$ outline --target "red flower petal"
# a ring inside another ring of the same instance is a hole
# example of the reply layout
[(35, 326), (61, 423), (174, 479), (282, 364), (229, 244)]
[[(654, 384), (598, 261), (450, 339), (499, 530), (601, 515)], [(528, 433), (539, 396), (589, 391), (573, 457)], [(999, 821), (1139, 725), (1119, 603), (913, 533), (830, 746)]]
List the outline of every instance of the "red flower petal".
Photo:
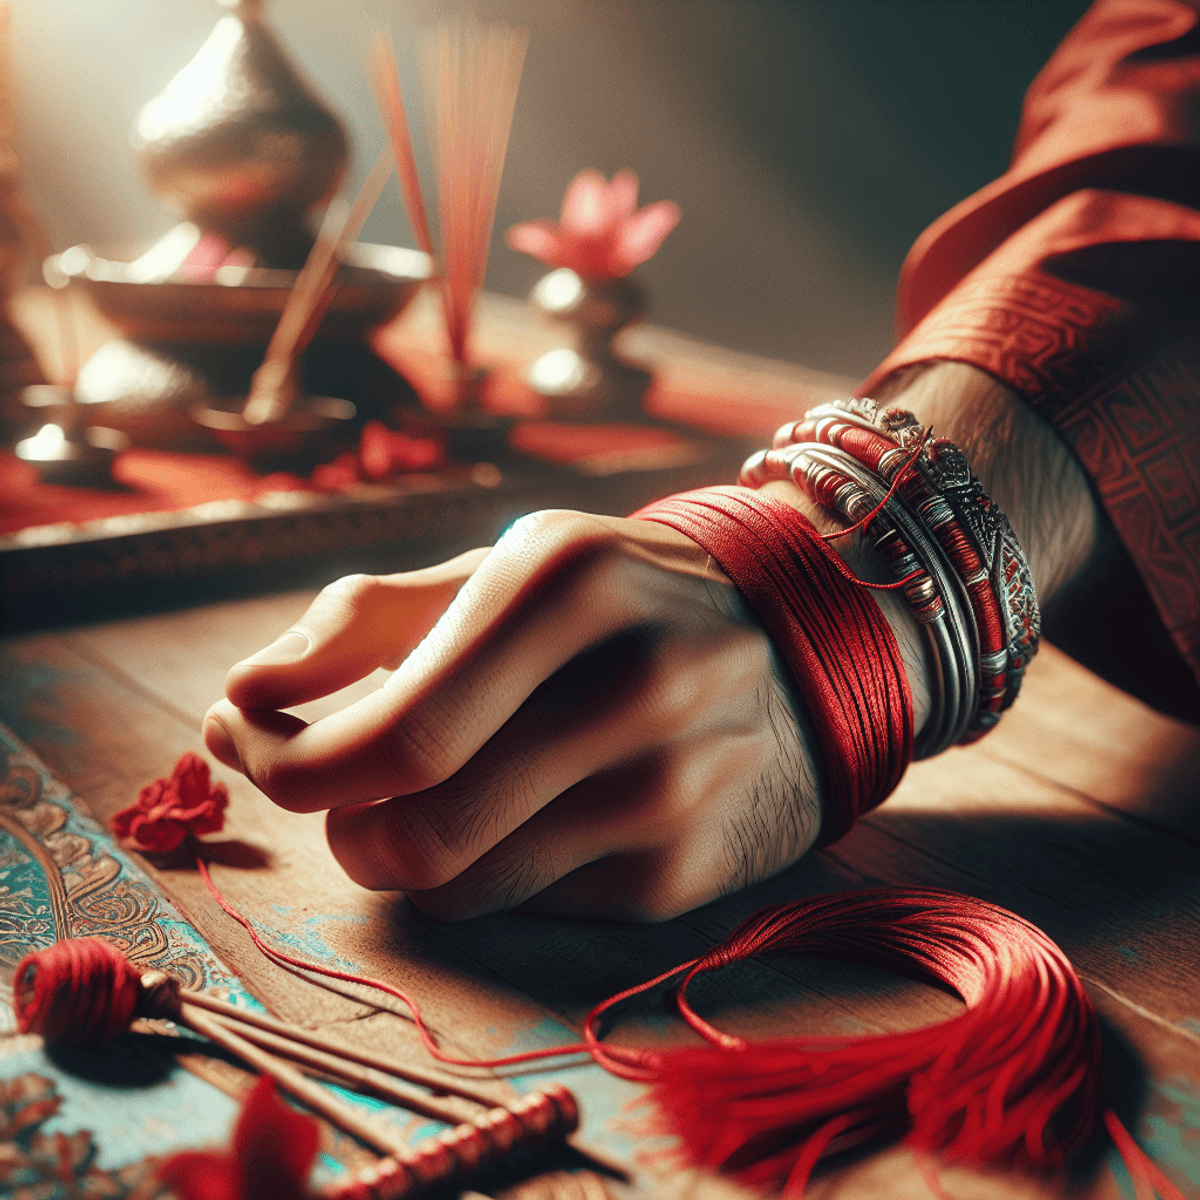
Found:
[(615, 216), (610, 210), (608, 183), (600, 172), (593, 169), (585, 169), (577, 174), (568, 186), (563, 202), (560, 223), (565, 230), (577, 235), (592, 236), (605, 232), (614, 224)]
[(671, 201), (661, 201), (637, 212), (638, 177), (627, 168), (617, 172), (610, 183), (595, 169), (587, 169), (576, 174), (564, 196), (560, 225), (543, 220), (520, 223), (508, 230), (508, 245), (555, 267), (567, 267), (588, 278), (608, 278), (623, 275), (652, 256), (679, 219), (681, 210)]
[(208, 764), (190, 751), (180, 757), (170, 778), (156, 780), (142, 788), (135, 803), (111, 816), (110, 827), (117, 837), (132, 842), (140, 849), (155, 852), (174, 850), (189, 833), (209, 833), (219, 831), (224, 825), (224, 811), (228, 803), (228, 791), (222, 783), (212, 784)]
[(150, 811), (161, 802), (170, 785), (169, 778), (158, 779), (147, 785), (140, 790), (134, 807), (141, 811)]
[(180, 1200), (305, 1200), (312, 1195), (305, 1187), (318, 1147), (318, 1122), (289, 1108), (275, 1096), (273, 1079), (261, 1077), (247, 1097), (233, 1132), (231, 1153), (185, 1152), (173, 1155), (158, 1166), (157, 1175)]
[(257, 1083), (247, 1098), (234, 1132), (233, 1151), (239, 1168), (242, 1200), (297, 1200), (307, 1194), (306, 1183), (318, 1147), (318, 1126), (314, 1119), (291, 1109), (276, 1097), (273, 1080), (264, 1076)]
[(201, 803), (210, 796), (210, 774), (208, 764), (193, 752), (184, 752), (180, 757), (172, 773), (171, 780), (179, 797), (185, 804), (192, 805)]
[(615, 173), (609, 185), (610, 202), (615, 220), (619, 222), (631, 217), (637, 210), (639, 183), (637, 175), (629, 169), (622, 169)]
[(665, 200), (651, 204), (621, 224), (617, 237), (617, 254), (629, 264), (628, 270), (648, 260), (658, 249), (666, 237), (679, 222), (681, 215), (680, 207), (672, 201)]
[(156, 1176), (181, 1200), (240, 1200), (240, 1178), (231, 1155), (187, 1151), (170, 1156), (157, 1167)]
[(152, 819), (140, 814), (131, 824), (129, 838), (138, 848), (155, 853), (164, 853), (175, 849), (182, 843), (189, 831), (187, 826), (179, 822), (165, 819)]
[(559, 228), (548, 220), (541, 219), (518, 224), (509, 229), (506, 236), (508, 244), (512, 249), (528, 254), (548, 264), (557, 266), (564, 265), (561, 260), (563, 245), (563, 240)]

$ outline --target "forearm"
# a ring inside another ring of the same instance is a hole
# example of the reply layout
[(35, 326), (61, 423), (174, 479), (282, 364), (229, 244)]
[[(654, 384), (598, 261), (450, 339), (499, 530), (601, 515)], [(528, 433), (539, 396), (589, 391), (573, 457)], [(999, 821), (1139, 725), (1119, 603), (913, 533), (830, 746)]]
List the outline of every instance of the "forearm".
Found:
[(1048, 422), (1018, 394), (983, 371), (968, 364), (944, 361), (927, 363), (897, 374), (873, 398), (883, 406), (896, 406), (912, 412), (920, 422), (959, 445), (986, 492), (1007, 517), (1029, 560), (1040, 604), (1045, 608), (1084, 570), (1100, 542), (1102, 517), (1089, 484), (1077, 460)]

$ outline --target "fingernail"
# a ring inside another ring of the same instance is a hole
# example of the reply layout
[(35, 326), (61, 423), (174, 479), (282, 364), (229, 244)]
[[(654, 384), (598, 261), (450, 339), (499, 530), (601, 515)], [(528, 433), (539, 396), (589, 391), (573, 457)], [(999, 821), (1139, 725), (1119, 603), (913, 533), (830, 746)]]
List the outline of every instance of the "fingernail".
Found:
[(310, 647), (310, 641), (306, 634), (293, 630), (285, 633), (274, 642), (243, 661), (248, 665), (261, 666), (282, 665), (296, 661), (304, 655)]
[(216, 717), (208, 716), (204, 722), (202, 734), (207, 748), (212, 755), (225, 765), (244, 773), (236, 745), (224, 725)]

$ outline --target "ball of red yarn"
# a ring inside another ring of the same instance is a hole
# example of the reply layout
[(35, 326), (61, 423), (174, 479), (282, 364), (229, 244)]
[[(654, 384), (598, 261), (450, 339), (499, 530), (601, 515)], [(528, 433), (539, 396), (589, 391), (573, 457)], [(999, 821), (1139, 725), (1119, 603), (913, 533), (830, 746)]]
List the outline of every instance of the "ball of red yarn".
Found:
[(139, 971), (110, 943), (95, 937), (60, 941), (46, 949), (29, 954), (18, 964), (13, 983), (14, 1008), (20, 1032), (40, 1034), (48, 1043), (96, 1044), (108, 1041), (127, 1030), (134, 1017), (141, 992)]
[(158, 853), (174, 850), (190, 834), (202, 834), (219, 831), (223, 826), (228, 794), (223, 783), (211, 783), (208, 763), (190, 751), (182, 754), (169, 777), (160, 778), (142, 788), (135, 803), (111, 816), (110, 826), (116, 837), (133, 843), (138, 849)]

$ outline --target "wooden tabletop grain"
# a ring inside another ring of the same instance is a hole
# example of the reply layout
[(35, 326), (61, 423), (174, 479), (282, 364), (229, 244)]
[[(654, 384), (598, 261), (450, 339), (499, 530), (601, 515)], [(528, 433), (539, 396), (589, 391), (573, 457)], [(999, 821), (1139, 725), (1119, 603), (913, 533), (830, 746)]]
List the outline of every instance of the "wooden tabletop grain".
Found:
[[(1186, 1196), (1200, 1193), (1200, 731), (1158, 715), (1045, 645), (1016, 706), (986, 740), (911, 768), (895, 795), (840, 841), (767, 883), (659, 926), (635, 927), (545, 919), (517, 912), (449, 926), (427, 920), (397, 895), (369, 893), (348, 881), (327, 852), (320, 816), (283, 813), (236, 773), (216, 767), (232, 796), (227, 829), (210, 838), (212, 875), (228, 896), (266, 931), (304, 952), (396, 980), (418, 997), (444, 1044), (470, 1055), (491, 1055), (574, 1039), (583, 1015), (596, 1001), (700, 952), (758, 906), (814, 893), (886, 884), (940, 886), (996, 902), (1041, 926), (1071, 957), (1105, 1023), (1111, 1104)], [(103, 821), (187, 750), (202, 751), (198, 724), (233, 662), (266, 644), (303, 610), (311, 595), (288, 592), (131, 619), (23, 635), (0, 643), (0, 716)], [(707, 1016), (749, 1036), (800, 1030), (853, 1033), (910, 1027), (952, 1015), (959, 1003), (935, 988), (866, 968), (773, 958), (706, 979), (694, 994)], [(416, 1057), (421, 1054), (409, 1021), (296, 981), (265, 961), (204, 891), (192, 864), (146, 861), (147, 870), (255, 994), (282, 1017)], [(702, 1185), (663, 1167), (627, 1106), (638, 1092), (590, 1065), (552, 1073), (577, 1090), (585, 1116), (579, 1144), (627, 1165), (631, 1182), (607, 1181), (612, 1194), (702, 1195)], [(817, 1198), (929, 1197), (930, 1185), (910, 1151), (893, 1147), (820, 1175), (810, 1193)], [(938, 1166), (941, 1185), (954, 1198), (1067, 1196), (1067, 1184)], [(707, 352), (716, 371), (749, 370), (773, 379), (771, 405), (803, 407), (806, 383), (788, 369)], [(649, 1005), (610, 1035), (640, 1041), (685, 1036)], [(1097, 1198), (1133, 1195), (1103, 1164), (1071, 1193)], [(329, 711), (379, 684), (371, 677), (346, 692), (298, 710), (305, 717)]]

